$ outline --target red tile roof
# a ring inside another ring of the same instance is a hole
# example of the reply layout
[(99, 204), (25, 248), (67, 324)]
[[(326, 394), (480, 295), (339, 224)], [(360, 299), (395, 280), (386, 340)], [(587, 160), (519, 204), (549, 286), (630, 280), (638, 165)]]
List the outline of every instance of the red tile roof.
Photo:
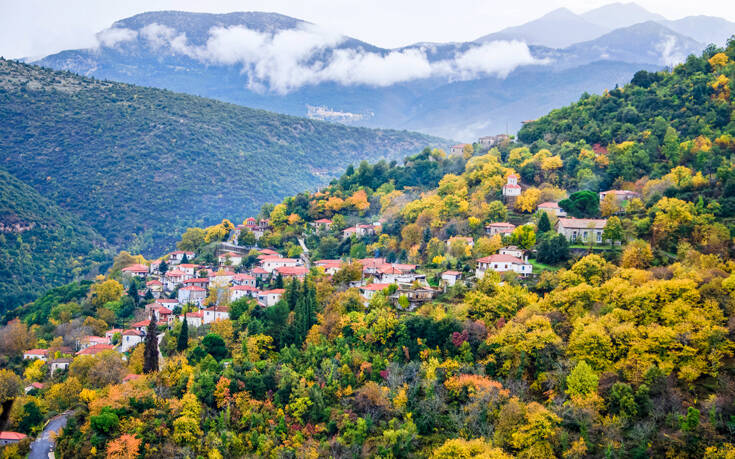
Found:
[(518, 264), (527, 264), (518, 258), (510, 255), (504, 254), (496, 254), (492, 255), (478, 259), (477, 260), (478, 263), (483, 263), (504, 262)]
[(260, 293), (261, 295), (276, 294), (280, 294), (282, 295), (285, 291), (285, 289), (273, 289), (271, 290), (261, 291)]
[(148, 272), (148, 267), (144, 265), (140, 264), (133, 264), (122, 269), (123, 272)]
[(191, 291), (206, 291), (206, 289), (196, 286), (188, 286), (180, 289), (180, 290)]
[(35, 348), (37, 349), (31, 349), (24, 352), (24, 354), (43, 355), (45, 355), (44, 356), (48, 354), (48, 349), (41, 349)]
[(107, 350), (111, 350), (114, 349), (114, 346), (110, 344), (96, 344), (84, 349), (77, 352), (76, 355), (95, 355), (100, 352)]
[(360, 289), (364, 290), (373, 291), (380, 291), (390, 286), (392, 284), (382, 283), (374, 283), (372, 284), (360, 287)]
[(27, 437), (25, 434), (16, 432), (8, 431), (4, 431), (0, 432), (0, 440), (9, 441), (19, 441), (24, 439)]

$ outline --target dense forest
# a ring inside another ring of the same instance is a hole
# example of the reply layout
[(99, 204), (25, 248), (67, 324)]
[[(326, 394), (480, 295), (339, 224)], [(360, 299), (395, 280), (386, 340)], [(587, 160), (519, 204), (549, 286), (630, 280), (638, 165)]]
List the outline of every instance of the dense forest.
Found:
[[(232, 301), (213, 287), (204, 303), (228, 307), (229, 318), (190, 328), (185, 318), (160, 327), (161, 370), (149, 370), (154, 340), (131, 349), (125, 359), (115, 350), (74, 358), (68, 370), (49, 375), (47, 365), (22, 359), (22, 351), (37, 346), (57, 350), (84, 334), (128, 327), (146, 317), (142, 282), (123, 275), (124, 267), (172, 259), (162, 251), (155, 261), (121, 251), (105, 276), (53, 289), (34, 303), (7, 315), (0, 336), (0, 385), (4, 399), (17, 398), (10, 413), (10, 428), (35, 435), (48, 417), (71, 409), (70, 421), (58, 439), (56, 453), (64, 457), (347, 457), (522, 458), (655, 457), (726, 459), (735, 456), (735, 276), (732, 200), (735, 196), (735, 102), (735, 38), (723, 49), (711, 47), (668, 72), (638, 73), (630, 84), (580, 101), (524, 126), (518, 137), (489, 150), (468, 145), (461, 157), (449, 157), (439, 149), (426, 149), (401, 165), (385, 162), (358, 164), (317, 192), (301, 192), (260, 210), (271, 226), (256, 243), (290, 257), (342, 260), (333, 274), (314, 266), (302, 281), (277, 277), (257, 281), (260, 289), (284, 288), (281, 300), (267, 307), (245, 297)], [(396, 290), (419, 287), (388, 285), (367, 299), (354, 286), (369, 277), (358, 259), (383, 256), (390, 262), (414, 265), (438, 295), (413, 309)], [(212, 226), (187, 228), (176, 248), (193, 252), (191, 263), (213, 267), (219, 262), (214, 248), (236, 228), (229, 220)], [(605, 219), (601, 242), (569, 240), (558, 230), (561, 220), (537, 207), (550, 200), (576, 217)], [(512, 272), (477, 274), (478, 260), (510, 245), (527, 252), (535, 274), (524, 278)], [(503, 201), (502, 186), (515, 174), (521, 177), (522, 194), (512, 202)], [(345, 236), (343, 230), (353, 224), (380, 222), (375, 234)], [(219, 265), (246, 274), (263, 255), (255, 247), (238, 266)], [(510, 221), (519, 224), (509, 235), (487, 234), (487, 224)], [(600, 198), (598, 193), (612, 188), (631, 193), (632, 199)], [(27, 442), (5, 448), (3, 455), (16, 458), (27, 450)], [(451, 287), (439, 277), (448, 270), (463, 277)], [(43, 382), (43, 387), (22, 395), (22, 382)], [(253, 245), (255, 236), (245, 231), (238, 236), (244, 247)], [(329, 218), (330, 229), (316, 229), (315, 221)]]
[(132, 244), (139, 250), (149, 250), (194, 222), (207, 223), (227, 215), (240, 217), (257, 210), (261, 203), (314, 187), (340, 173), (350, 163), (365, 159), (398, 159), (425, 146), (445, 144), (442, 140), (415, 133), (350, 127), (277, 114), (167, 91), (91, 79), (2, 59), (0, 65), (0, 148), (3, 152), (2, 167), (68, 211), (86, 221), (114, 245)]

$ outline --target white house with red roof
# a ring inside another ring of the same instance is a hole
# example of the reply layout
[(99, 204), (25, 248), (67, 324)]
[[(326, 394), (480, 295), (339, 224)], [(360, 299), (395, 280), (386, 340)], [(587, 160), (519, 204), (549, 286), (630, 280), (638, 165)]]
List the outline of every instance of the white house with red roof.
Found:
[(88, 347), (77, 352), (76, 355), (95, 355), (101, 352), (110, 350), (114, 350), (114, 346), (110, 344), (95, 344), (95, 345)]
[(314, 261), (313, 265), (317, 267), (324, 269), (325, 273), (329, 275), (333, 275), (342, 268), (343, 262), (342, 260), (327, 259), (323, 260)]
[(230, 284), (235, 275), (234, 271), (220, 270), (210, 274), (210, 284), (214, 283), (219, 286), (224, 286)]
[(106, 337), (94, 336), (83, 336), (79, 341), (79, 348), (82, 349), (92, 346), (96, 344), (110, 344), (110, 340)]
[(441, 279), (444, 284), (451, 287), (455, 285), (461, 278), (461, 272), (454, 270), (447, 270), (441, 274)]
[(482, 278), (488, 270), (502, 273), (503, 272), (512, 271), (524, 277), (532, 274), (532, 265), (518, 258), (511, 255), (501, 254), (490, 255), (490, 256), (477, 259), (476, 276), (478, 278)]
[(269, 307), (275, 305), (282, 297), (286, 289), (272, 289), (258, 292), (257, 297), (258, 301), (264, 306)]
[(203, 288), (208, 288), (210, 282), (210, 278), (192, 278), (184, 281), (183, 284), (185, 286), (195, 286)]
[(2, 431), (0, 434), (0, 445), (3, 446), (10, 444), (18, 443), (28, 437), (25, 434), (11, 431)]
[(311, 226), (317, 230), (326, 231), (330, 230), (333, 223), (332, 220), (326, 218), (322, 218), (314, 221), (310, 223)]
[(504, 236), (508, 235), (513, 232), (516, 226), (510, 223), (506, 222), (497, 222), (486, 225), (486, 234), (490, 236), (497, 234)]
[(151, 292), (151, 293), (154, 297), (158, 297), (162, 292), (163, 288), (163, 283), (160, 281), (156, 279), (146, 282), (146, 289)]
[(347, 228), (343, 230), (343, 239), (347, 239), (354, 235), (354, 236), (361, 237), (368, 236), (376, 234), (376, 230), (380, 227), (380, 224), (359, 224), (352, 227)]
[(203, 310), (203, 324), (209, 324), (221, 320), (229, 319), (229, 308), (225, 306), (213, 306)]
[[(189, 327), (200, 327), (203, 323), (203, 313), (200, 311), (196, 312), (189, 312), (185, 314), (185, 319)], [(179, 320), (184, 320), (184, 315), (179, 316)]]
[(237, 266), (241, 264), (243, 257), (242, 255), (232, 252), (228, 252), (222, 254), (218, 256), (218, 260), (221, 265), (227, 265), (229, 261), (229, 266)]
[(250, 270), (250, 274), (257, 278), (258, 279), (264, 279), (270, 276), (270, 273), (261, 267), (255, 267)]
[(149, 272), (148, 266), (141, 264), (134, 264), (121, 269), (122, 273), (128, 275), (138, 277), (146, 277)]
[(242, 285), (256, 287), (256, 280), (254, 276), (244, 273), (237, 273), (232, 276), (232, 281), (231, 281), (233, 285)]
[(41, 361), (46, 361), (48, 356), (48, 349), (41, 349), (35, 348), (37, 349), (31, 349), (24, 352), (23, 357), (25, 359), (31, 360), (36, 359), (43, 360)]
[(425, 274), (414, 273), (415, 265), (393, 264), (387, 264), (382, 266), (378, 270), (377, 277), (379, 277), (381, 283), (394, 284), (410, 284), (416, 281), (421, 283), (425, 283)]
[(360, 292), (362, 297), (365, 299), (364, 303), (366, 306), (369, 302), (377, 293), (382, 291), (391, 285), (390, 283), (382, 283), (374, 283), (367, 285), (359, 287)]
[(515, 174), (510, 174), (507, 178), (507, 183), (503, 186), (502, 191), (502, 195), (507, 198), (515, 198), (521, 195), (522, 188), (518, 183), (519, 177)]
[(182, 284), (184, 280), (194, 277), (185, 272), (177, 269), (175, 269), (167, 272), (164, 279), (165, 286), (167, 290), (174, 290), (176, 286)]
[(625, 202), (640, 196), (640, 194), (636, 192), (628, 190), (608, 190), (599, 193), (599, 197), (600, 201), (603, 201), (607, 195), (611, 194), (615, 196), (618, 203)]
[(122, 336), (121, 349), (120, 347), (121, 352), (126, 352), (144, 340), (144, 333), (138, 330), (134, 329), (123, 330)]
[(541, 212), (541, 211), (545, 212), (549, 215), (560, 217), (565, 217), (567, 214), (559, 205), (557, 202), (550, 201), (539, 204), (537, 207), (537, 211)]
[(588, 219), (566, 218), (559, 218), (556, 225), (557, 232), (565, 236), (569, 242), (574, 243), (578, 241), (585, 243), (593, 242), (599, 244), (603, 243), (602, 235), (608, 219)]
[(276, 275), (280, 274), (284, 278), (291, 278), (304, 279), (310, 270), (304, 266), (286, 266), (282, 267), (279, 267), (274, 270)]
[(113, 338), (116, 333), (118, 333), (122, 336), (123, 329), (119, 329), (115, 328), (117, 329), (111, 329), (106, 331), (105, 334), (105, 338), (107, 338), (109, 344), (110, 343), (111, 343)]
[(185, 273), (190, 277), (194, 277), (199, 269), (201, 268), (201, 266), (197, 264), (187, 263), (182, 263), (177, 266), (177, 270), (183, 271)]
[(377, 274), (379, 269), (387, 263), (385, 258), (365, 258), (356, 260), (359, 263), (363, 266), (363, 274)]
[(276, 268), (285, 267), (294, 267), (302, 265), (302, 261), (299, 259), (268, 256), (260, 260), (260, 265), (263, 269), (269, 273), (273, 273)]
[(178, 294), (178, 300), (180, 304), (185, 304), (190, 303), (198, 305), (201, 305), (207, 295), (207, 290), (203, 288), (195, 286), (187, 286), (179, 289)]
[(236, 285), (229, 288), (230, 294), (230, 300), (235, 301), (244, 297), (249, 297), (253, 298), (257, 297), (258, 292), (258, 288), (248, 285)]

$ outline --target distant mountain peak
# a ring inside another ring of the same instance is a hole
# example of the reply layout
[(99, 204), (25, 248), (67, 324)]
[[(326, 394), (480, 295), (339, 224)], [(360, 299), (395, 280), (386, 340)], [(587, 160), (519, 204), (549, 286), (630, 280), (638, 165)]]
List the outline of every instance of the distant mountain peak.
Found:
[(597, 25), (606, 27), (610, 29), (616, 29), (622, 27), (626, 27), (638, 23), (649, 21), (664, 21), (667, 19), (659, 14), (651, 12), (633, 2), (614, 2), (594, 9), (579, 15), (586, 20)]

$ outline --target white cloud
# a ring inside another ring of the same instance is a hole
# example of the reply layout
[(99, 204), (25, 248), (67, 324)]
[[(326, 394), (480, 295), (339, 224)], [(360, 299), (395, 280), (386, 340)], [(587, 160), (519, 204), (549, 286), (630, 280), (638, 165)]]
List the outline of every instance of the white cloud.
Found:
[(98, 44), (107, 47), (113, 47), (119, 43), (132, 40), (136, 38), (138, 34), (136, 31), (125, 28), (110, 28), (98, 33), (96, 37)]
[(659, 52), (661, 52), (662, 58), (662, 62), (666, 65), (672, 67), (685, 61), (686, 57), (681, 52), (676, 50), (677, 40), (675, 36), (668, 36), (665, 40), (659, 43), (656, 47)]
[(496, 41), (476, 46), (447, 60), (429, 61), (424, 46), (382, 53), (350, 48), (335, 48), (345, 41), (345, 37), (313, 25), (308, 25), (271, 34), (263, 33), (240, 26), (211, 28), (206, 44), (200, 47), (189, 44), (185, 35), (161, 24), (151, 24), (140, 30), (140, 35), (155, 51), (167, 46), (171, 52), (187, 56), (209, 64), (222, 65), (240, 65), (249, 78), (248, 88), (258, 91), (272, 91), (283, 95), (306, 85), (333, 82), (345, 85), (365, 85), (382, 87), (412, 80), (439, 77), (455, 80), (464, 80), (486, 75), (493, 75), (504, 78), (518, 66), (544, 62), (534, 59), (525, 43), (514, 41)]

